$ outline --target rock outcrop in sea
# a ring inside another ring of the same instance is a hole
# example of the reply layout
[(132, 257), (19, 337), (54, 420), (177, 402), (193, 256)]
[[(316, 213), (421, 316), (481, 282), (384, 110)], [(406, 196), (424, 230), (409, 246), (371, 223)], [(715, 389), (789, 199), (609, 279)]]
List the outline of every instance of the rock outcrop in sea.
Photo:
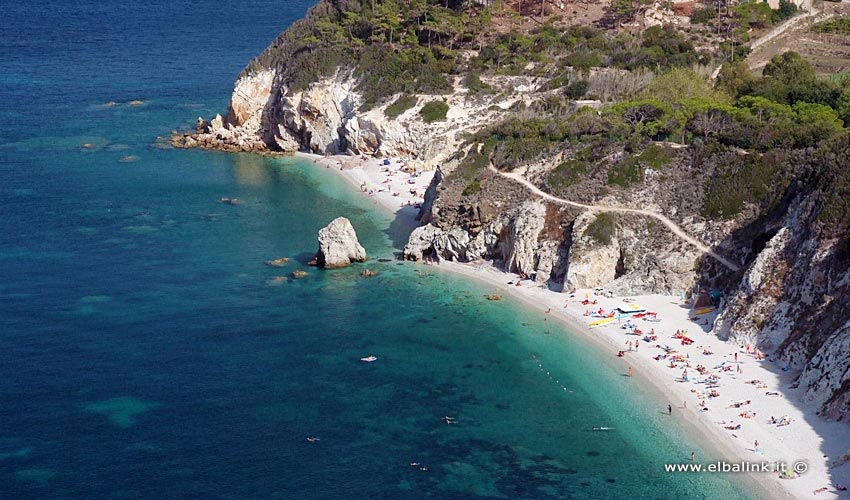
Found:
[(365, 249), (359, 243), (354, 229), (350, 221), (343, 217), (339, 217), (318, 232), (319, 249), (315, 257), (315, 261), (318, 266), (328, 269), (340, 268), (350, 265), (353, 261), (362, 262), (368, 259)]

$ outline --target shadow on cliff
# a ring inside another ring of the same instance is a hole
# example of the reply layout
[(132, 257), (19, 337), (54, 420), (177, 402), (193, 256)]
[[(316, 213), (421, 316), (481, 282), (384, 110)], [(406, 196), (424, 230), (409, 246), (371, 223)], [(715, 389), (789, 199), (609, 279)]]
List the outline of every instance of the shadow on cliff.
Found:
[[(768, 391), (778, 392), (775, 397), (784, 398), (802, 413), (802, 418), (820, 437), (820, 457), (795, 456), (778, 458), (790, 464), (797, 460), (814, 461), (825, 457), (829, 467), (850, 451), (850, 428), (835, 422), (829, 422), (820, 414), (824, 410), (805, 400), (807, 387), (798, 387), (802, 371), (793, 369), (782, 357), (786, 350), (801, 346), (806, 353), (807, 366), (823, 344), (836, 340), (832, 338), (850, 313), (846, 300), (833, 301), (833, 304), (843, 304), (841, 312), (814, 301), (806, 306), (795, 293), (793, 273), (789, 271), (783, 278), (783, 286), (777, 290), (757, 290), (757, 294), (773, 293), (777, 304), (785, 302), (803, 306), (803, 311), (798, 314), (785, 339), (762, 360), (757, 360), (742, 347), (737, 350), (744, 372), (741, 379), (748, 380), (747, 366), (757, 364), (766, 370), (778, 375), (780, 387), (770, 387)], [(742, 265), (738, 272), (730, 271), (712, 259), (703, 258), (699, 269), (701, 286), (723, 290), (727, 297), (748, 287), (748, 272), (774, 236), (784, 227), (794, 230), (799, 241), (812, 241), (818, 238), (814, 212), (810, 212), (798, 220), (790, 215), (810, 194), (791, 187), (763, 216), (744, 224), (713, 248)], [(794, 245), (788, 245), (781, 256), (784, 261), (800, 267), (807, 273), (830, 275), (847, 268), (850, 263), (848, 255), (839, 255), (843, 249), (838, 245), (834, 259), (822, 268), (809, 267), (810, 263), (804, 251)], [(832, 486), (848, 479), (850, 465), (844, 465), (838, 478), (833, 468), (829, 470), (830, 484), (825, 486)], [(844, 392), (840, 390), (830, 396), (825, 405), (826, 411), (848, 397), (849, 386)], [(746, 305), (737, 305), (736, 317), (746, 317), (756, 299), (748, 297)], [(728, 341), (732, 327), (726, 327), (726, 331), (713, 331), (717, 337)], [(758, 406), (754, 405), (760, 419), (767, 421), (771, 416), (780, 419), (783, 415), (769, 415), (758, 412)], [(794, 432), (793, 427), (802, 423), (792, 421), (790, 433)], [(772, 308), (766, 315), (774, 314)]]

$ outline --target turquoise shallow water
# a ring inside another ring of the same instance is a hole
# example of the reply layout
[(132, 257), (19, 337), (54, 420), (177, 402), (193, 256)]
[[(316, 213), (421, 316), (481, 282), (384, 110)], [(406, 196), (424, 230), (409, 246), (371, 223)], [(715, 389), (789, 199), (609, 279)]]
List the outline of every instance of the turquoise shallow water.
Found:
[[(398, 236), (393, 222), (330, 172), (303, 162), (198, 151), (163, 150), (152, 146), (156, 136), (225, 108), (234, 74), (284, 26), (302, 15), (310, 3), (253, 1), (208, 8), (201, 2), (100, 3), (9, 5), (0, 44), (0, 117), (10, 126), (0, 129), (0, 498), (239, 498), (746, 498), (741, 486), (724, 477), (664, 475), (661, 463), (684, 460), (698, 445), (659, 414), (657, 397), (627, 384), (603, 353), (510, 300), (494, 303), (483, 300), (487, 287), (397, 261), (369, 263), (381, 273), (372, 279), (358, 276), (363, 266), (323, 273), (304, 264), (316, 247), (315, 231), (340, 214), (350, 217), (371, 256), (392, 258)], [(285, 256), (293, 259), (283, 268), (270, 268), (262, 261)], [(222, 195), (243, 200), (237, 207), (216, 203)], [(597, 424), (615, 427), (610, 433), (589, 432)], [(357, 361), (370, 353), (381, 358), (371, 365)], [(289, 275), (298, 268), (310, 273), (298, 281)], [(458, 425), (445, 425), (444, 415), (456, 417)], [(408, 465), (412, 461), (428, 465), (427, 472)]]

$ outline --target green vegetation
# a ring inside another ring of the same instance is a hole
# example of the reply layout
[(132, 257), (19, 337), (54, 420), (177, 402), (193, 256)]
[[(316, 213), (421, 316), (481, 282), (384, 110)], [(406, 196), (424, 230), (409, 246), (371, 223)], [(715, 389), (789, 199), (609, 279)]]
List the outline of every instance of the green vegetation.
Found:
[(697, 9), (693, 12), (690, 18), (692, 23), (701, 24), (708, 24), (708, 22), (718, 17), (718, 13), (716, 8), (711, 7), (706, 7), (708, 8)]
[(550, 151), (567, 138), (569, 131), (565, 120), (554, 117), (546, 117), (525, 119), (513, 117), (506, 120), (493, 127), (478, 134), (479, 139), (492, 138), (496, 144), (492, 158), (494, 166), (499, 169), (511, 169), (516, 163), (529, 161), (540, 157)]
[(373, 44), (363, 51), (356, 74), (362, 79), (358, 89), (362, 91), (364, 99), (363, 110), (367, 110), (379, 103), (382, 97), (400, 92), (408, 92), (424, 94), (438, 94), (452, 92), (451, 85), (441, 70), (441, 64), (430, 50), (420, 47), (415, 47), (408, 50), (396, 52), (381, 44)]
[(615, 214), (610, 212), (603, 212), (598, 214), (594, 220), (586, 227), (585, 234), (591, 238), (597, 243), (604, 245), (610, 244), (612, 239), (616, 232), (616, 227), (617, 219)]
[(628, 187), (639, 182), (642, 182), (644, 178), (644, 169), (649, 168), (655, 170), (660, 170), (663, 166), (668, 164), (672, 159), (672, 155), (670, 151), (651, 143), (644, 151), (636, 155), (626, 155), (618, 162), (612, 165), (608, 174), (608, 184), (623, 187)]
[[(763, 76), (753, 75), (741, 60), (751, 30), (763, 30), (794, 15), (797, 8), (785, 0), (775, 12), (759, 0), (734, 5), (728, 17), (710, 6), (693, 12), (691, 30), (681, 31), (672, 26), (654, 26), (641, 31), (572, 25), (573, 19), (520, 15), (510, 3), (457, 0), (320, 0), (305, 19), (295, 23), (245, 69), (249, 73), (274, 68), (286, 89), (297, 91), (344, 68), (356, 75), (364, 111), (398, 96), (384, 111), (390, 120), (415, 107), (421, 95), (437, 96), (454, 91), (451, 82), (460, 80), (472, 98), (497, 91), (486, 84), (494, 74), (540, 76), (549, 80), (545, 88), (556, 91), (530, 106), (516, 104), (504, 119), (469, 137), (470, 148), (458, 167), (446, 180), (466, 197), (482, 193), (481, 176), (489, 163), (502, 170), (553, 156), (569, 158), (548, 173), (542, 184), (553, 193), (566, 195), (574, 185), (590, 186), (590, 196), (643, 183), (645, 173), (657, 170), (664, 179), (678, 151), (655, 143), (661, 141), (690, 145), (683, 157), (712, 173), (698, 178), (704, 216), (732, 217), (748, 204), (772, 207), (793, 179), (813, 179), (825, 193), (820, 199), (820, 220), (826, 226), (850, 231), (850, 183), (847, 130), (850, 125), (850, 72), (827, 79), (818, 78), (812, 66), (793, 51), (775, 57), (764, 67)], [(735, 54), (736, 63), (723, 65), (715, 86), (689, 68), (710, 62), (711, 55), (695, 49), (715, 43), (721, 31), (731, 36), (717, 48), (724, 58)], [(607, 108), (573, 111), (567, 102), (587, 96), (592, 81), (594, 94), (631, 96)], [(615, 27), (630, 19), (648, 3), (643, 0), (613, 0), (606, 21)], [(587, 229), (596, 242), (609, 243), (616, 230), (616, 217), (601, 213)], [(427, 124), (446, 119), (450, 106), (440, 97), (428, 97), (419, 114)], [(850, 20), (837, 17), (814, 26), (818, 33), (850, 34)], [(636, 83), (620, 94), (604, 87), (639, 80), (650, 72), (658, 76), (638, 93)], [(596, 68), (642, 71), (638, 74), (590, 71)], [(617, 83), (606, 83), (605, 77), (619, 79)]]
[(821, 191), (818, 219), (823, 229), (828, 235), (845, 238), (850, 230), (850, 157), (847, 153), (850, 149), (850, 133), (845, 133), (840, 136), (822, 144), (814, 154), (811, 163), (811, 175), (815, 183), (814, 188)]
[(587, 80), (577, 80), (569, 83), (564, 89), (564, 93), (568, 98), (573, 99), (579, 99), (585, 95), (589, 87), (589, 84)]
[(421, 109), (419, 113), (425, 123), (431, 123), (437, 121), (442, 121), (446, 119), (447, 113), (450, 107), (443, 101), (437, 100), (435, 101), (431, 101), (425, 104)]
[(823, 21), (812, 26), (812, 31), (819, 33), (850, 35), (850, 18), (844, 17), (837, 17)]
[(709, 180), (706, 186), (706, 197), (703, 209), (703, 215), (710, 218), (732, 218), (740, 212), (745, 202), (750, 203), (762, 204), (769, 203), (771, 196), (776, 193), (779, 186), (783, 185), (781, 171), (786, 159), (783, 152), (775, 152), (761, 156), (749, 155), (742, 157), (737, 157)]
[[(522, 20), (528, 18), (502, 3), (487, 5), (465, 0), (320, 0), (306, 18), (295, 23), (249, 64), (244, 73), (254, 73), (266, 69), (276, 69), (282, 84), (291, 91), (303, 90), (315, 81), (332, 76), (339, 68), (352, 69), (360, 82), (357, 89), (364, 98), (362, 110), (371, 109), (389, 96), (401, 93), (441, 95), (452, 91), (452, 76), (464, 74), (464, 84), (473, 95), (492, 91), (479, 77), (484, 73), (547, 75), (570, 68), (584, 74), (597, 67), (664, 69), (708, 62), (708, 55), (699, 53), (683, 34), (670, 27), (653, 27), (636, 34), (577, 25), (571, 26), (559, 16), (549, 17), (532, 28)], [(588, 83), (581, 79), (563, 82), (565, 95), (573, 100), (587, 93)], [(462, 51), (475, 50), (478, 55), (470, 60), (459, 56)], [(493, 28), (507, 24), (516, 28), (507, 30)], [(630, 10), (642, 4), (628, 0)]]
[(467, 88), (470, 94), (477, 94), (481, 93), (485, 94), (489, 93), (493, 93), (493, 88), (480, 80), (480, 74), (476, 71), (470, 71), (464, 79), (463, 83)]
[(752, 0), (738, 5), (732, 8), (733, 14), (738, 23), (738, 31), (744, 32), (752, 28), (758, 29), (770, 27), (783, 21), (795, 15), (797, 11), (797, 7), (792, 3), (785, 0), (780, 0), (778, 10), (771, 9), (767, 3), (756, 0)]
[(462, 192), (462, 196), (467, 196), (477, 194), (482, 191), (481, 190), (480, 180), (476, 179), (465, 188)]
[(559, 165), (548, 174), (545, 183), (549, 191), (557, 195), (565, 195), (567, 188), (579, 182), (588, 171), (588, 166), (585, 161), (577, 160), (567, 160)]
[[(831, 81), (817, 79), (811, 65), (795, 53), (790, 52), (774, 57), (765, 68), (763, 78), (756, 78), (739, 65), (728, 65), (721, 70), (716, 89), (709, 88), (705, 80), (686, 70), (677, 69), (653, 81), (637, 99), (619, 103), (608, 110), (611, 117), (621, 121), (622, 125), (617, 131), (622, 135), (639, 135), (649, 139), (690, 143), (697, 139), (714, 139), (723, 144), (765, 151), (778, 147), (793, 148), (810, 147), (841, 132), (843, 128), (842, 121), (850, 111), (850, 91)], [(732, 91), (738, 99), (733, 102), (723, 90)]]
[(417, 104), (418, 100), (416, 97), (406, 94), (402, 94), (391, 104), (385, 109), (385, 116), (390, 119), (394, 119), (396, 118), (409, 109), (413, 108)]
[(479, 179), (480, 174), (485, 171), (489, 163), (489, 158), (492, 153), (496, 141), (492, 139), (488, 139), (481, 144), (481, 151), (479, 152), (477, 147), (471, 147), (464, 158), (456, 169), (449, 174), (446, 179), (446, 183), (456, 183), (465, 186), (462, 194), (467, 195), (476, 194), (481, 187)]

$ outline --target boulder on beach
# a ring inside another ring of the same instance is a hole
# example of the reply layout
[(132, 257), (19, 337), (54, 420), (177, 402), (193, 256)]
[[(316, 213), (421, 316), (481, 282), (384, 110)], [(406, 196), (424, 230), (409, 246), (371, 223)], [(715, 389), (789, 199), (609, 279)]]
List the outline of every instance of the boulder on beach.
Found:
[(345, 267), (356, 261), (362, 262), (368, 259), (365, 249), (359, 243), (354, 229), (349, 220), (343, 217), (339, 217), (318, 232), (319, 249), (315, 257), (316, 265), (329, 269)]

